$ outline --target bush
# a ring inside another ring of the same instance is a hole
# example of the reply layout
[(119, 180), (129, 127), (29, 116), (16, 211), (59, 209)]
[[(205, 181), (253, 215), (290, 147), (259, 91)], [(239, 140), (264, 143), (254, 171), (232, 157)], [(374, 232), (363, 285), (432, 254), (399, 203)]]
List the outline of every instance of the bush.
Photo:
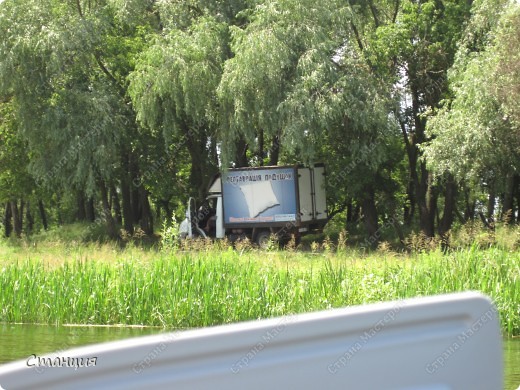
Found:
[(164, 222), (162, 227), (160, 245), (161, 249), (168, 251), (174, 251), (178, 249), (180, 244), (179, 230), (180, 226), (176, 219), (175, 214), (172, 214), (172, 218), (170, 223)]

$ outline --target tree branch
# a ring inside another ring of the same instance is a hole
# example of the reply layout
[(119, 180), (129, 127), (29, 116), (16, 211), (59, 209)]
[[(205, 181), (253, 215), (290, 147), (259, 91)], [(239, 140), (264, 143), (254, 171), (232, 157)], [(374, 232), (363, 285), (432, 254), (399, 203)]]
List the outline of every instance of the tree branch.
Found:
[(376, 28), (378, 28), (380, 25), (377, 9), (374, 5), (372, 0), (369, 0), (369, 5), (372, 15), (374, 19), (374, 23)]
[(353, 31), (358, 45), (361, 51), (365, 50), (364, 49), (364, 47), (358, 31), (356, 26), (355, 25), (351, 20), (350, 23), (350, 24)]
[(108, 78), (118, 89), (120, 93), (121, 93), (123, 97), (125, 94), (124, 88), (122, 87), (121, 86), (115, 77), (108, 69), (104, 64), (101, 59), (101, 57), (100, 53), (96, 51), (94, 54), (97, 63), (101, 70)]
[[(95, 49), (93, 54), (97, 64), (101, 70), (116, 87), (121, 95), (121, 96), (125, 97), (125, 91), (123, 87), (119, 83), (113, 74), (109, 70), (102, 61), (100, 52)], [(76, 0), (76, 5), (78, 13), (80, 18), (84, 20), (84, 14), (81, 5), (80, 0)]]
[(393, 17), (392, 18), (392, 24), (395, 24), (398, 14), (400, 6), (400, 0), (396, 0), (395, 4), (395, 8)]
[(84, 17), (83, 12), (81, 6), (80, 0), (76, 0), (76, 4), (78, 12), (81, 18), (83, 18)]
[(327, 220), (331, 220), (334, 216), (344, 211), (347, 207), (347, 203), (346, 202), (344, 203), (336, 208), (335, 208), (331, 210), (329, 209), (327, 212)]
[(408, 133), (406, 129), (406, 126), (404, 122), (396, 111), (396, 116), (400, 125), (401, 131), (405, 145), (406, 150), (409, 155), (411, 154), (412, 150), (412, 146), (408, 137)]

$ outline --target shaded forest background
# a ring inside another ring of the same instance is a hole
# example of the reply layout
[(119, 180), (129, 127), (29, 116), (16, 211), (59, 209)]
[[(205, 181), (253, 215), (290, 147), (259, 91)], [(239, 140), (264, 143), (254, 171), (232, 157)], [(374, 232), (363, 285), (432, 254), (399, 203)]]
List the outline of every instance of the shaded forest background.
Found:
[(179, 218), (189, 195), (203, 200), (210, 176), (227, 167), (326, 163), (329, 216), (341, 229), (362, 231), (375, 245), (381, 229), (389, 227), (401, 241), (406, 232), (417, 231), (428, 237), (445, 236), (454, 226), (477, 219), (491, 230), (498, 219), (507, 224), (520, 224), (520, 2), (504, 0), (309, 0), (5, 0), (0, 3), (0, 201), (4, 236), (17, 236), (75, 221), (86, 221), (103, 226), (110, 237), (142, 231), (149, 236), (176, 212)]

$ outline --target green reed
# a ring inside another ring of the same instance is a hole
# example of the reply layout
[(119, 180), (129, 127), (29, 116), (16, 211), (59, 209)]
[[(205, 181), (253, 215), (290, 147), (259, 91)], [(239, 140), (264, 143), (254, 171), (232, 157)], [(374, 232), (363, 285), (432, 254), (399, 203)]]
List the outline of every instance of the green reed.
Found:
[(199, 327), (374, 302), (468, 290), (478, 290), (492, 297), (499, 310), (503, 331), (510, 335), (520, 335), (520, 253), (496, 249), (480, 249), (473, 247), (447, 254), (437, 251), (409, 256), (380, 253), (365, 257), (343, 251), (327, 253), (238, 251), (230, 249), (193, 251), (182, 253), (156, 253), (152, 259), (139, 260), (135, 252), (128, 260), (123, 251), (115, 261), (89, 260), (89, 253), (82, 252), (77, 258), (57, 264), (34, 258), (30, 260), (13, 262), (0, 262), (0, 322), (46, 323), (53, 324), (73, 323), (92, 324), (138, 324), (180, 328)]

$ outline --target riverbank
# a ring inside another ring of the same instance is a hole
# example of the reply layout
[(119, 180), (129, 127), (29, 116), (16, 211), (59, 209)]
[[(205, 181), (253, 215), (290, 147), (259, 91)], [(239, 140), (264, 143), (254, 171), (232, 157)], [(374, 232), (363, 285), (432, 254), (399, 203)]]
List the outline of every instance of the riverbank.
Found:
[(504, 335), (520, 335), (520, 318), (519, 307), (520, 253), (496, 248), (480, 249), (475, 246), (445, 254), (439, 250), (414, 254), (402, 254), (381, 251), (366, 255), (350, 250), (324, 250), (316, 252), (280, 251), (260, 251), (249, 248), (237, 249), (209, 246), (197, 250), (170, 252), (144, 250), (134, 247), (121, 250), (109, 245), (88, 246), (77, 244), (46, 250), (35, 248), (0, 249), (0, 282), (3, 288), (0, 298), (0, 322), (44, 323), (49, 324), (145, 325), (179, 329), (207, 326), (382, 301), (468, 290), (478, 290), (490, 296), (498, 307)]

